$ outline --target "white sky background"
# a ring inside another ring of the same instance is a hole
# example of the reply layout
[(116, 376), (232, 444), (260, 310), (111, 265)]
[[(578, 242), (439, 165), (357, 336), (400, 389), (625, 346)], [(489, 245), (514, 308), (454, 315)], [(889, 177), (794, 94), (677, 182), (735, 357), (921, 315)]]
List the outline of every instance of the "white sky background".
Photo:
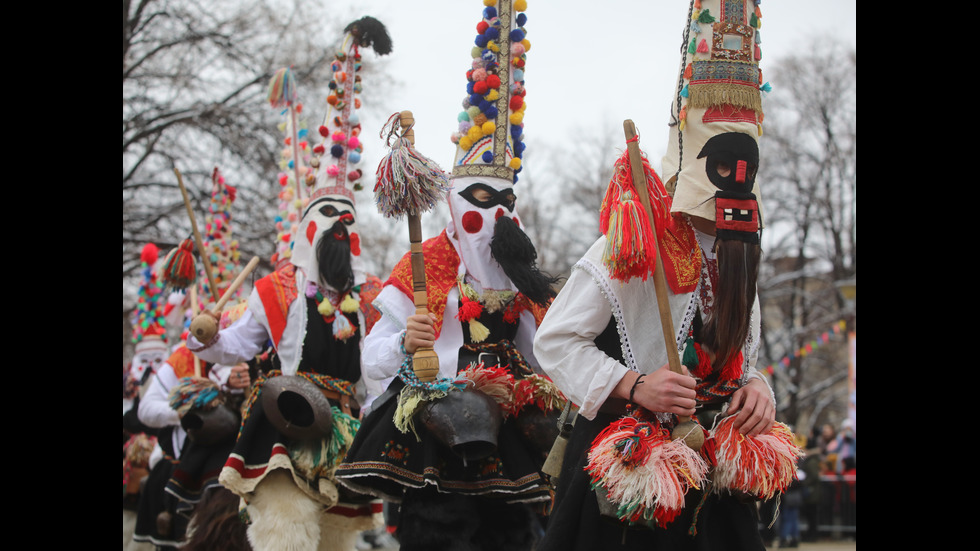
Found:
[[(688, 0), (528, 0), (526, 31), (530, 44), (525, 71), (528, 107), (525, 116), (525, 137), (530, 151), (536, 142), (575, 139), (572, 129), (609, 127), (620, 128), (623, 120), (632, 118), (641, 136), (641, 146), (655, 163), (656, 170), (667, 143), (667, 119), (679, 68), (682, 33), (687, 23)], [(471, 65), (470, 52), (484, 5), (480, 0), (364, 0), (348, 3), (342, 10), (351, 20), (367, 14), (384, 22), (393, 41), (393, 52), (386, 57), (386, 67), (402, 86), (383, 102), (391, 113), (410, 109), (415, 115), (416, 148), (445, 168), (450, 167), (455, 148), (449, 140), (465, 95), (465, 73)], [(771, 83), (774, 95), (779, 93), (778, 75), (766, 71), (775, 60), (791, 53), (810, 36), (830, 34), (856, 47), (856, 0), (824, 0), (818, 3), (795, 0), (765, 0), (761, 5), (762, 77)], [(365, 138), (372, 147), (384, 121), (374, 121), (363, 115)], [(364, 55), (365, 65), (377, 61), (377, 54), (368, 50)]]

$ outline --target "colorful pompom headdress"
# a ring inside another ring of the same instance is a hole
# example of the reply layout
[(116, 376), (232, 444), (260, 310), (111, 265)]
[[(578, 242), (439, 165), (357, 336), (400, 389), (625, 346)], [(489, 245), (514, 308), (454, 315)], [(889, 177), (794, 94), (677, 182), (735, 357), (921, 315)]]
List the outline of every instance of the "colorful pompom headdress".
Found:
[(676, 96), (672, 104), (669, 142), (662, 166), (662, 173), (673, 199), (671, 213), (684, 213), (716, 222), (720, 236), (758, 243), (758, 233), (762, 226), (759, 204), (759, 188), (755, 178), (759, 160), (758, 140), (762, 133), (763, 114), (761, 98), (769, 83), (764, 84), (759, 64), (761, 57), (761, 20), (760, 0), (692, 0), (689, 19), (684, 32), (686, 46), (683, 50)]
[[(200, 284), (199, 297), (210, 297), (210, 301), (217, 302), (238, 274), (240, 270), (240, 254), (237, 240), (233, 238), (231, 207), (236, 197), (237, 189), (227, 184), (219, 169), (215, 167), (212, 173), (212, 182), (211, 199), (204, 226), (205, 232), (204, 241), (206, 253), (209, 257), (210, 264), (217, 289), (213, 291), (209, 288), (209, 283), (206, 277), (198, 277)], [(206, 303), (206, 298), (202, 304)]]
[(516, 183), (524, 150), (525, 81), (524, 76), (526, 56), (531, 44), (526, 37), (526, 0), (503, 0), (496, 2), (485, 0), (481, 19), (476, 26), (476, 36), (472, 50), (472, 65), (466, 73), (467, 82), (463, 108), (458, 117), (458, 128), (451, 138), (457, 146), (452, 172), (452, 176), (482, 176), (500, 178)]
[[(361, 48), (371, 46), (380, 56), (391, 52), (391, 42), (384, 25), (374, 18), (364, 17), (347, 25), (340, 50), (336, 53), (332, 66), (333, 72), (324, 120), (317, 130), (322, 141), (312, 149), (311, 167), (315, 170), (306, 179), (314, 183), (309, 193), (301, 198), (301, 217), (293, 240), (292, 263), (303, 269), (311, 280), (316, 278), (319, 271), (316, 251), (320, 239), (339, 220), (347, 225), (353, 263), (356, 272), (360, 253), (359, 237), (354, 226), (356, 201), (354, 191), (360, 188), (359, 181), (363, 172), (358, 166), (361, 160), (363, 145), (360, 136), (362, 128), (357, 111), (361, 106), (359, 95), (363, 89), (359, 72), (362, 67)], [(327, 208), (326, 203), (330, 203), (333, 208)]]

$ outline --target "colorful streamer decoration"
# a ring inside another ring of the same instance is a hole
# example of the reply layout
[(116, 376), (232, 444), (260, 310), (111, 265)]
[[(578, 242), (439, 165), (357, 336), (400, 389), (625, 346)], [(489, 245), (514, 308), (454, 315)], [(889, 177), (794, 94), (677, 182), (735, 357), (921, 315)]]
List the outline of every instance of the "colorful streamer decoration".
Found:
[(813, 352), (821, 346), (829, 342), (832, 337), (838, 335), (846, 328), (846, 324), (845, 320), (840, 320), (830, 329), (824, 332), (816, 339), (802, 346), (793, 353), (785, 356), (779, 361), (769, 365), (765, 370), (768, 375), (774, 375), (777, 365), (782, 366), (783, 369), (788, 368), (792, 360), (798, 357), (805, 357)]

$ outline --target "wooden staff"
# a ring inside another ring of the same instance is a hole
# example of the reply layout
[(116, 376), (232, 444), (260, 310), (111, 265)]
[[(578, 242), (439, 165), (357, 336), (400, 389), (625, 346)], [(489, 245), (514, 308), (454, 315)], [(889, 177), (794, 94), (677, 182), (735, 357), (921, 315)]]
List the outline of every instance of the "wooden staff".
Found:
[[(641, 153), (634, 123), (628, 119), (623, 122), (625, 132), (633, 182), (647, 216), (657, 252), (653, 279), (663, 334), (667, 352), (669, 369), (676, 373), (683, 373), (679, 356), (675, 344), (675, 334), (670, 310), (668, 289), (664, 272), (652, 207), (647, 188), (647, 178), (643, 169)], [(686, 444), (694, 450), (699, 450), (704, 442), (704, 436), (700, 426), (688, 417), (679, 417), (679, 423), (672, 431), (672, 439), (684, 438)]]
[[(428, 315), (425, 268), (422, 241), (421, 219), (419, 213), (407, 212), (409, 229), (410, 249), (410, 256), (412, 271), (414, 304), (416, 308), (416, 314)], [(413, 370), (418, 378), (425, 383), (435, 380), (439, 371), (439, 359), (434, 349), (427, 347), (417, 349), (413, 356)], [(414, 146), (414, 119), (412, 111), (400, 111), (400, 125), (402, 129), (402, 137), (406, 139)]]
[(247, 277), (255, 268), (259, 262), (259, 256), (254, 256), (225, 292), (217, 303), (212, 308), (210, 312), (203, 312), (195, 317), (191, 322), (190, 331), (200, 343), (209, 343), (218, 332), (218, 318), (224, 306), (227, 302), (244, 282)]
[[(192, 285), (189, 290), (191, 311), (197, 314), (198, 304), (196, 289), (196, 285)], [(195, 355), (193, 355), (194, 361), (194, 376), (199, 379), (202, 375), (202, 372), (199, 358)]]
[(203, 263), (205, 268), (205, 273), (211, 289), (212, 299), (217, 291), (217, 287), (213, 278), (211, 264), (200, 233), (198, 228), (191, 204), (179, 170), (175, 167), (174, 169), (183, 198), (184, 203), (192, 226), (194, 237)]

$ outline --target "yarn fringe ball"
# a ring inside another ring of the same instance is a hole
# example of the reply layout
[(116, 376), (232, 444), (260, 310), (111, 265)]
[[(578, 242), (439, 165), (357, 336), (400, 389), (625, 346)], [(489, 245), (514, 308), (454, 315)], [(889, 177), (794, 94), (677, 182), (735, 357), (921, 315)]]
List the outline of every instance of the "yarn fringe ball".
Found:
[(389, 120), (380, 134), (384, 137), (387, 129), (389, 153), (384, 156), (378, 165), (376, 183), (374, 189), (376, 203), (380, 212), (386, 217), (399, 218), (405, 214), (417, 215), (426, 212), (443, 199), (450, 189), (449, 176), (435, 162), (419, 153), (408, 138), (402, 137), (393, 138), (399, 127), (399, 114), (395, 113)]
[(797, 464), (804, 451), (795, 443), (793, 433), (786, 424), (776, 422), (769, 433), (757, 436), (747, 436), (740, 433), (734, 425), (734, 416), (729, 416), (721, 421), (712, 432), (702, 451), (713, 465), (712, 480), (716, 490), (728, 490), (744, 492), (764, 500), (772, 498), (788, 488), (797, 476)]
[(539, 375), (530, 375), (516, 382), (514, 390), (515, 394), (516, 410), (520, 410), (529, 405), (537, 407), (545, 413), (563, 408), (567, 399), (549, 378)]
[[(624, 152), (615, 163), (612, 177), (600, 208), (600, 230), (608, 238), (602, 258), (613, 278), (624, 282), (639, 276), (644, 280), (654, 272), (656, 266), (657, 246), (647, 213), (640, 199), (633, 177), (628, 151)], [(658, 175), (651, 167), (645, 154), (641, 152), (642, 166), (646, 179), (646, 188), (651, 205), (656, 235), (662, 235), (669, 222), (671, 199)]]
[(680, 515), (688, 489), (700, 489), (707, 478), (708, 464), (698, 453), (679, 440), (672, 441), (668, 430), (655, 421), (646, 421), (631, 415), (622, 418), (605, 429), (594, 440), (588, 455), (587, 469), (592, 479), (591, 486), (599, 491), (605, 490), (610, 501), (617, 505), (617, 515), (623, 521), (635, 524), (666, 526)]
[(197, 271), (194, 256), (194, 241), (189, 238), (181, 241), (179, 245), (168, 254), (163, 265), (160, 269), (161, 277), (165, 283), (175, 289), (185, 289), (194, 284), (197, 278)]
[(272, 107), (285, 107), (296, 102), (297, 98), (297, 92), (295, 76), (289, 67), (279, 69), (271, 79), (269, 83), (267, 98)]
[(341, 462), (353, 442), (356, 433), (360, 426), (360, 421), (346, 414), (335, 405), (332, 409), (332, 418), (333, 424), (331, 437), (320, 439), (316, 441), (298, 442), (290, 447), (290, 456), (296, 469), (308, 479), (313, 480), (322, 477), (331, 477)]
[(220, 391), (218, 385), (210, 379), (202, 377), (183, 377), (169, 391), (169, 404), (172, 409), (176, 410), (181, 418), (192, 409), (203, 409), (216, 406), (218, 402), (214, 401), (219, 397)]
[(497, 366), (487, 366), (482, 363), (473, 363), (459, 373), (458, 379), (468, 381), (476, 389), (491, 397), (501, 408), (505, 418), (516, 414), (517, 410), (516, 405), (515, 380), (508, 368)]

